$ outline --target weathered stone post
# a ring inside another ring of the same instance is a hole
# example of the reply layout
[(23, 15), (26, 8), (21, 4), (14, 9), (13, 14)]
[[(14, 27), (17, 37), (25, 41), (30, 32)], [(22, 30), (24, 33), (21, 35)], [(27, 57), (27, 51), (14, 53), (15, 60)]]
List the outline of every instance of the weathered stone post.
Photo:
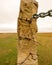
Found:
[(36, 46), (37, 48), (36, 43), (37, 45), (36, 40), (36, 34), (37, 30), (36, 19), (33, 19), (31, 22), (31, 24), (29, 20), (31, 18), (33, 14), (37, 13), (38, 5), (36, 1), (34, 0), (21, 0), (20, 11), (18, 21), (18, 56), (17, 65), (38, 65), (37, 51), (37, 50)]

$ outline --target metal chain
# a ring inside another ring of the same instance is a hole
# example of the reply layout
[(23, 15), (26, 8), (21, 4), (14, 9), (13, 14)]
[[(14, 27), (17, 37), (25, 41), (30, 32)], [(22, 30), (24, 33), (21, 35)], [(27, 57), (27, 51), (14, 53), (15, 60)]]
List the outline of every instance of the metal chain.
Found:
[(34, 14), (31, 18), (31, 19), (35, 18), (36, 19), (40, 17), (41, 18), (43, 18), (47, 16), (52, 17), (52, 10), (49, 10), (49, 11), (45, 13), (43, 12), (38, 14)]
[(37, 14), (33, 14), (31, 18), (30, 19), (26, 18), (19, 18), (17, 19), (28, 21), (26, 22), (31, 23), (32, 19), (36, 19), (40, 18), (38, 17), (43, 18), (47, 16), (52, 17), (52, 10), (47, 11), (49, 12), (44, 13), (44, 12)]

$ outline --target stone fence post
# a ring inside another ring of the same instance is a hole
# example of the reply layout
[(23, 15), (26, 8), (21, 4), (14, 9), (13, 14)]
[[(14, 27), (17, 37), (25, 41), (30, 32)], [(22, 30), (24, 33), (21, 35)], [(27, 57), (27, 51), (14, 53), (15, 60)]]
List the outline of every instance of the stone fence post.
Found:
[(18, 57), (17, 64), (18, 65), (38, 65), (38, 61), (37, 52), (37, 48), (36, 44), (37, 46), (36, 39), (37, 27), (36, 23), (36, 19), (33, 19), (30, 24), (29, 20), (32, 16), (33, 14), (37, 13), (38, 7), (38, 3), (34, 0), (21, 0), (20, 9), (18, 21), (18, 55), (17, 59)]

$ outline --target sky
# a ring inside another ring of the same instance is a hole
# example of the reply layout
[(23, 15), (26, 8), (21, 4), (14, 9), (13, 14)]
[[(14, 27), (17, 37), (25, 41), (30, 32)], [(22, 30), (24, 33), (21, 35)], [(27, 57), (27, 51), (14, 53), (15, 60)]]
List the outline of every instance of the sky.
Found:
[[(46, 18), (41, 19), (43, 18), (39, 18), (37, 21), (38, 28), (38, 32), (52, 32), (52, 17), (44, 17)], [(37, 1), (39, 6), (38, 7), (38, 13), (42, 12), (46, 12), (51, 9), (52, 9), (52, 0), (35, 0)]]
[(6, 32), (10, 33), (9, 32), (11, 33), (12, 32), (16, 33), (17, 31), (17, 18), (19, 10), (19, 0), (0, 0), (0, 33), (8, 33)]
[[(0, 0), (0, 33), (16, 33), (17, 31), (17, 29), (18, 25), (17, 27), (18, 22), (17, 21), (18, 19), (16, 18), (18, 18), (20, 6), (20, 1), (22, 0)], [(52, 32), (52, 18), (48, 17), (43, 18), (45, 19), (40, 18), (37, 20), (38, 32)], [(42, 12), (46, 12), (51, 9), (52, 9), (52, 5), (51, 7), (52, 3), (52, 0), (35, 0), (37, 1), (39, 6), (38, 9), (38, 13)]]

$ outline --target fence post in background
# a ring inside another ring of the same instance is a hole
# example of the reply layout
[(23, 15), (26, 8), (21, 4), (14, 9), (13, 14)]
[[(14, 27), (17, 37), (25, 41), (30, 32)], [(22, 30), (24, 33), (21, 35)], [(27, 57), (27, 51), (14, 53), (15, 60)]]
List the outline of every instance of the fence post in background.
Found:
[(17, 64), (18, 65), (38, 65), (38, 61), (37, 52), (37, 47), (36, 44), (37, 46), (36, 39), (36, 34), (37, 30), (36, 19), (34, 19), (30, 22), (29, 20), (35, 12), (36, 13), (37, 13), (38, 7), (38, 3), (34, 0), (21, 0), (20, 9), (18, 21), (18, 55), (17, 59), (18, 57)]

